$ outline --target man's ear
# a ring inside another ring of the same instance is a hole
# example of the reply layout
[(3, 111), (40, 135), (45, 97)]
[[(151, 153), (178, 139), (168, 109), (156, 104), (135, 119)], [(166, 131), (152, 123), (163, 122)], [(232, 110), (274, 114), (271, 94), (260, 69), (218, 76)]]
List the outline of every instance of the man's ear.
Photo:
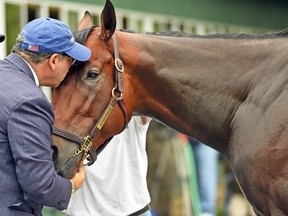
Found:
[(60, 60), (58, 54), (52, 54), (48, 60), (49, 66), (53, 69), (51, 70), (55, 70), (56, 66), (56, 62), (57, 64)]

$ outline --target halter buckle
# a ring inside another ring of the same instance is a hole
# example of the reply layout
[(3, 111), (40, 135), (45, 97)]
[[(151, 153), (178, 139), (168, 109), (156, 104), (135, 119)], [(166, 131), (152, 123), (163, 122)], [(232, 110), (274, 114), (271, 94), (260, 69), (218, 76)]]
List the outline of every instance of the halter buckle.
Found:
[(92, 141), (89, 135), (85, 137), (82, 144), (80, 145), (76, 151), (71, 157), (77, 156), (78, 155), (83, 152), (83, 155), (81, 161), (82, 159), (82, 162), (86, 159), (89, 153), (89, 151), (92, 145)]
[(118, 71), (122, 73), (123, 71), (124, 73), (124, 67), (122, 62), (119, 58), (115, 58), (115, 66)]

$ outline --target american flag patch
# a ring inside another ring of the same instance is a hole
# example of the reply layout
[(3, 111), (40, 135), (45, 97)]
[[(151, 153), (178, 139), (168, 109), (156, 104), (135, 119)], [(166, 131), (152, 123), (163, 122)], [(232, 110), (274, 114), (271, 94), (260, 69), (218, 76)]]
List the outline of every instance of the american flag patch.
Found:
[(35, 45), (28, 45), (28, 50), (31, 51), (38, 52), (39, 50), (39, 46)]

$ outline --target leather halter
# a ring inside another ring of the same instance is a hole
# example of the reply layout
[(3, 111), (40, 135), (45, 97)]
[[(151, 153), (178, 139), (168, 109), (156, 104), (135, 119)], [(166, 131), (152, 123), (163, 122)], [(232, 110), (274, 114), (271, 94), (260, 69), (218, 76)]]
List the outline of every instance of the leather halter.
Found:
[[(100, 153), (113, 137), (109, 138), (95, 150), (92, 148), (91, 150), (93, 140), (97, 138), (100, 134), (102, 128), (105, 123), (117, 104), (119, 105), (124, 115), (125, 124), (122, 130), (122, 132), (125, 128), (127, 123), (126, 111), (126, 107), (122, 96), (123, 94), (123, 83), (122, 74), (124, 70), (123, 64), (119, 57), (117, 39), (115, 35), (113, 35), (115, 65), (114, 69), (115, 79), (115, 85), (111, 93), (111, 98), (108, 104), (89, 134), (85, 137), (80, 137), (67, 131), (54, 127), (53, 130), (53, 134), (61, 137), (66, 139), (79, 145), (78, 149), (68, 159), (65, 163), (71, 158), (78, 155), (83, 152), (82, 161), (86, 159), (88, 160), (87, 165), (91, 165), (96, 161), (98, 153)], [(117, 98), (115, 92), (119, 92), (120, 94)]]

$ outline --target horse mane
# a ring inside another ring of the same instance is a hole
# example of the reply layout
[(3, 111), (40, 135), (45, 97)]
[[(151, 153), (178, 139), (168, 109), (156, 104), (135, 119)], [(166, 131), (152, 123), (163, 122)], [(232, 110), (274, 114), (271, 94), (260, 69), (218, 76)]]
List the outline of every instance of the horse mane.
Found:
[[(204, 38), (211, 38), (236, 39), (259, 39), (280, 38), (284, 38), (288, 37), (288, 28), (277, 32), (261, 34), (247, 34), (245, 33), (237, 34), (219, 33), (203, 35), (195, 34), (190, 34), (177, 31), (163, 32), (146, 32), (145, 34), (158, 36), (162, 36), (183, 37)], [(84, 44), (88, 37), (90, 33), (96, 26), (92, 26), (83, 30), (79, 31), (73, 33), (76, 41), (81, 44)], [(120, 31), (130, 33), (136, 33), (135, 31), (129, 30), (120, 29)]]
[[(288, 28), (281, 31), (277, 32), (261, 34), (249, 34), (243, 33), (239, 34), (219, 33), (203, 35), (194, 34), (190, 34), (177, 31), (163, 32), (147, 32), (144, 34), (159, 36), (163, 36), (182, 37), (201, 38), (214, 39), (212, 38), (217, 39), (217, 38), (222, 39), (264, 39), (283, 38), (287, 38), (288, 36)], [(121, 31), (131, 33), (136, 33), (130, 30), (123, 30), (123, 29), (119, 31)]]
[[(144, 34), (151, 35), (159, 36), (186, 37), (197, 38), (226, 39), (264, 39), (283, 38), (287, 38), (288, 36), (288, 28), (281, 31), (272, 33), (258, 34), (247, 34), (243, 33), (239, 34), (215, 33), (215, 34), (200, 35), (196, 34), (190, 34), (177, 31), (163, 32), (147, 32)], [(85, 42), (90, 33), (96, 26), (92, 26), (81, 31), (77, 31), (73, 33), (75, 40), (79, 43), (84, 45)], [(70, 68), (77, 68), (82, 67), (85, 63), (76, 61), (76, 63)], [(130, 33), (136, 33), (135, 31), (129, 30), (120, 29), (120, 31)]]

